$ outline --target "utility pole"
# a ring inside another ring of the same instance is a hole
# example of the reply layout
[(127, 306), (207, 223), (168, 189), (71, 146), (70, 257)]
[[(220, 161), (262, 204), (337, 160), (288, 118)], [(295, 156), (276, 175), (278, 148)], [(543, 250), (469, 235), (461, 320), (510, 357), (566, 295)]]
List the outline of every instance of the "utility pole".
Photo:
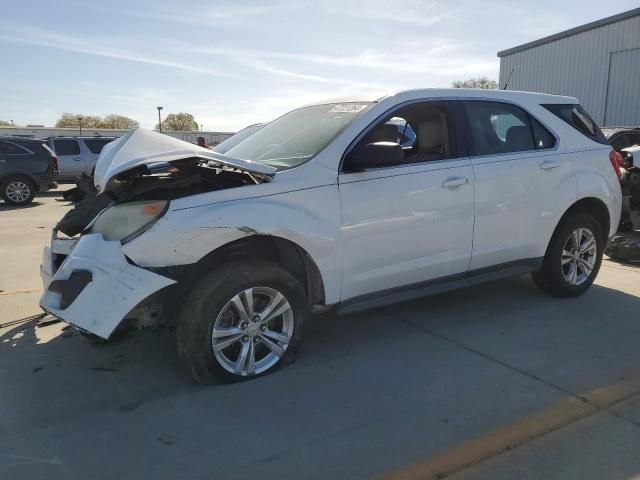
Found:
[(158, 114), (158, 124), (159, 132), (162, 133), (161, 116), (161, 110), (164, 108), (161, 106), (157, 106)]

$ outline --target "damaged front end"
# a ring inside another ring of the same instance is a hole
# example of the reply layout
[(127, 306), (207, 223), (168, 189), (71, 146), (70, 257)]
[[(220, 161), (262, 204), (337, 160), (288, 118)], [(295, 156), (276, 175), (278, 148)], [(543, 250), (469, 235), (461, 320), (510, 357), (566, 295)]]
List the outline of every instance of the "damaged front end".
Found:
[(101, 154), (96, 169), (96, 192), (91, 192), (59, 221), (53, 231), (50, 245), (44, 247), (41, 275), (45, 291), (39, 303), (44, 310), (81, 329), (107, 340), (125, 318), (130, 319), (139, 316), (139, 324), (149, 325), (149, 311), (154, 319), (159, 316), (154, 294), (177, 281), (136, 265), (123, 252), (121, 247), (146, 231), (165, 214), (171, 201), (178, 198), (224, 189), (255, 185), (268, 180), (273, 173), (268, 167), (251, 167), (246, 161), (215, 157), (209, 151), (163, 135), (138, 129), (105, 147), (106, 157)]

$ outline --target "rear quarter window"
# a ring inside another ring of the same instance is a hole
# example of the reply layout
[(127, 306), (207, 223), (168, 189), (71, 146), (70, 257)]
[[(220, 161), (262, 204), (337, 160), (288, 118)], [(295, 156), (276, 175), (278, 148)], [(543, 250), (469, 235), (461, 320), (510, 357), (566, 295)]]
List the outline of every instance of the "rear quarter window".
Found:
[(112, 141), (111, 139), (85, 139), (84, 142), (87, 147), (91, 153), (99, 154), (103, 148), (106, 144)]
[(542, 106), (590, 139), (602, 144), (608, 145), (609, 142), (597, 125), (580, 105), (576, 104), (547, 104)]

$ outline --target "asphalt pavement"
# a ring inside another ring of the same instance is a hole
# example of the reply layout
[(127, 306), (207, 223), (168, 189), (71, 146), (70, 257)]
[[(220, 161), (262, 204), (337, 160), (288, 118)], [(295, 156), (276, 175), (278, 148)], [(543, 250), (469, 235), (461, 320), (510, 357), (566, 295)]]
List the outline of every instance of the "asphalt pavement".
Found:
[[(0, 327), (0, 479), (274, 479), (433, 478), (478, 479), (587, 479), (632, 480), (640, 475), (640, 268), (606, 261), (594, 286), (581, 298), (562, 300), (543, 295), (526, 276), (347, 316), (322, 315), (312, 318), (297, 362), (278, 372), (246, 383), (196, 386), (178, 360), (172, 331), (133, 331), (109, 343), (96, 342), (59, 323), (39, 325), (35, 319)], [(3, 267), (0, 271), (0, 323), (6, 324), (38, 313), (40, 253), (53, 225), (70, 206), (54, 191), (27, 208), (0, 207), (0, 249)]]

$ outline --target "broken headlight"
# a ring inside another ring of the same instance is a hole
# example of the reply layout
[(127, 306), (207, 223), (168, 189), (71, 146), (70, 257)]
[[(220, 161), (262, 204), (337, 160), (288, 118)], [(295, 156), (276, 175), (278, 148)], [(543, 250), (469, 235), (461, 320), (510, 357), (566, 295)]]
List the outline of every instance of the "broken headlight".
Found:
[(88, 233), (101, 233), (105, 240), (119, 240), (124, 244), (143, 233), (147, 229), (159, 218), (167, 211), (169, 201), (135, 201), (126, 203), (118, 204), (104, 210), (96, 219), (91, 226)]

